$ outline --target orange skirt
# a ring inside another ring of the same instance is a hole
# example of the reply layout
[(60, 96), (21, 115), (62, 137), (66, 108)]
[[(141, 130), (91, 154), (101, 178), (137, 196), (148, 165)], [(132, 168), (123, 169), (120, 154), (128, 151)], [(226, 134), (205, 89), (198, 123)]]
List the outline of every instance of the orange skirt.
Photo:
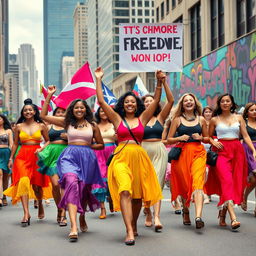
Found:
[(41, 147), (38, 145), (22, 145), (14, 161), (12, 172), (12, 179), (13, 183), (8, 189), (3, 192), (7, 196), (12, 197), (12, 203), (15, 204), (19, 201), (21, 196), (28, 195), (30, 199), (37, 199), (35, 195), (33, 190), (32, 185), (35, 185), (43, 188), (43, 199), (52, 198), (52, 195), (49, 176), (43, 175), (37, 171), (38, 168), (37, 163), (38, 159), (35, 153), (36, 149)]
[(190, 204), (191, 198), (194, 191), (199, 190), (203, 191), (204, 187), (206, 171), (206, 152), (203, 145), (197, 142), (190, 142), (188, 143), (184, 143), (182, 147), (182, 152), (178, 160), (173, 160), (171, 164), (172, 168), (171, 175), (170, 180), (171, 178), (171, 185), (172, 201), (176, 200), (179, 195), (185, 199), (187, 208)]

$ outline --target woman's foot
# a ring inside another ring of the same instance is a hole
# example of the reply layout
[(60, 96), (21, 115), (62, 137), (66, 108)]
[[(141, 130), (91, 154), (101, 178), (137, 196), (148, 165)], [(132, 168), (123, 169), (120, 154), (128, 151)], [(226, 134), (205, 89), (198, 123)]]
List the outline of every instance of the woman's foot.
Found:
[(219, 210), (219, 216), (218, 214), (219, 222), (219, 226), (223, 227), (227, 226), (227, 225), (225, 221), (227, 209), (221, 209), (223, 210)]
[(106, 219), (106, 208), (104, 207), (102, 208), (101, 209), (101, 213), (99, 217), (99, 219)]
[(247, 211), (247, 200), (244, 199), (240, 206), (241, 206), (242, 210)]
[(240, 227), (241, 223), (235, 219), (231, 221), (231, 226), (232, 230), (238, 229)]
[(154, 220), (155, 232), (162, 232), (160, 231), (164, 228), (163, 227), (158, 216), (155, 216)]
[(77, 232), (73, 232), (71, 231), (68, 237), (69, 237), (69, 241), (72, 242), (77, 242), (78, 238), (78, 232), (76, 231)]
[(34, 208), (37, 209), (38, 207), (38, 200), (34, 200)]
[(7, 206), (8, 204), (6, 197), (3, 197), (2, 201), (3, 205), (3, 206)]
[(153, 225), (152, 220), (152, 214), (150, 208), (146, 208), (144, 209), (146, 213), (145, 226), (147, 227), (151, 227)]
[(42, 205), (42, 201), (41, 199), (38, 203), (38, 219), (43, 219), (45, 217), (44, 212), (43, 203)]
[(191, 223), (189, 215), (189, 210), (188, 209), (184, 210), (186, 209), (182, 209), (183, 224), (186, 225), (191, 225)]
[(81, 232), (87, 232), (88, 231), (88, 227), (85, 219), (85, 215), (81, 214), (79, 217), (80, 228)]
[(26, 227), (30, 225), (30, 220), (31, 216), (29, 214), (28, 216), (24, 216), (21, 222), (21, 226), (24, 227)]
[(133, 234), (134, 231), (130, 232), (127, 232), (126, 239), (125, 240), (125, 244), (129, 246), (131, 246), (135, 244), (134, 233)]
[(201, 217), (196, 217), (195, 220), (196, 229), (200, 229), (204, 227), (204, 222)]
[(109, 209), (111, 213), (114, 212), (113, 206), (113, 202), (111, 197), (109, 196), (108, 200), (109, 204)]

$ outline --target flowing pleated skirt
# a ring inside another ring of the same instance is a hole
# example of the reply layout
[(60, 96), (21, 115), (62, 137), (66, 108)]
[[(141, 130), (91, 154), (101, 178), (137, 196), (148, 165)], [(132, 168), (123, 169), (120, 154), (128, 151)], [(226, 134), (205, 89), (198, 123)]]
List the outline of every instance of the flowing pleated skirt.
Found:
[[(251, 150), (248, 145), (244, 142), (243, 141), (243, 145), (242, 143), (245, 152), (248, 165), (248, 176), (255, 175), (256, 173), (256, 162), (254, 158)], [(253, 142), (254, 148), (256, 148), (256, 142)]]
[[(120, 211), (120, 193), (124, 191), (128, 191), (133, 199), (142, 199), (147, 207), (154, 205), (157, 202), (162, 199), (162, 195), (161, 188), (158, 181), (155, 171), (150, 159), (147, 154), (145, 150), (139, 145), (135, 144), (127, 144), (122, 150), (121, 152), (114, 156), (108, 169), (108, 182), (110, 193), (113, 201), (114, 211)], [(123, 147), (123, 143), (114, 150), (117, 152)]]
[(52, 198), (52, 196), (49, 177), (38, 172), (37, 169), (39, 168), (37, 164), (38, 158), (35, 152), (41, 145), (22, 145), (14, 161), (12, 172), (12, 179), (13, 183), (8, 189), (3, 192), (7, 196), (12, 197), (12, 204), (16, 204), (20, 199), (21, 196), (28, 195), (30, 199), (37, 199), (32, 188), (32, 184), (43, 188), (43, 199), (47, 199)]
[(0, 148), (0, 169), (5, 173), (10, 174), (11, 172), (11, 171), (8, 167), (9, 159), (11, 154), (11, 150), (8, 148)]
[(191, 142), (187, 143), (182, 143), (182, 152), (178, 160), (172, 160), (171, 164), (172, 168), (171, 173), (171, 185), (172, 201), (175, 201), (178, 196), (180, 196), (186, 200), (186, 206), (189, 207), (193, 193), (199, 190), (203, 191), (205, 181), (206, 169), (206, 152), (203, 145), (197, 142)]

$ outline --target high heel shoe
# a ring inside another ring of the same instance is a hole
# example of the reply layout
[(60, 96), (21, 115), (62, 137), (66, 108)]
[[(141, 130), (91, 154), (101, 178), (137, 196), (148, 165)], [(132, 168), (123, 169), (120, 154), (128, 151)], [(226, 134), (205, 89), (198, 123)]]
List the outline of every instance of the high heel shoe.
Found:
[(69, 236), (67, 237), (69, 237), (69, 241), (72, 242), (77, 242), (78, 238), (78, 232), (70, 232)]
[(26, 220), (21, 222), (21, 226), (24, 227), (26, 227), (30, 225), (30, 218), (32, 217), (30, 217)]
[(225, 209), (221, 210), (219, 210), (218, 219), (219, 217), (219, 226), (223, 227), (227, 226), (226, 221), (225, 223), (226, 214), (227, 210)]
[[(186, 225), (191, 225), (191, 222), (189, 216), (189, 211), (188, 210), (186, 211), (185, 212), (183, 208), (182, 210), (183, 224)], [(187, 218), (184, 217), (187, 216)]]
[(135, 240), (133, 239), (129, 239), (131, 240), (126, 240), (125, 243), (125, 245), (130, 246), (136, 245), (135, 244)]
[(240, 222), (235, 219), (231, 221), (231, 226), (232, 230), (235, 230), (239, 228), (241, 224)]
[(99, 219), (106, 219), (106, 209), (105, 208), (101, 208), (101, 216), (100, 214)]
[(204, 223), (201, 217), (197, 217), (196, 219), (195, 217), (195, 221), (196, 229), (200, 229), (204, 227)]

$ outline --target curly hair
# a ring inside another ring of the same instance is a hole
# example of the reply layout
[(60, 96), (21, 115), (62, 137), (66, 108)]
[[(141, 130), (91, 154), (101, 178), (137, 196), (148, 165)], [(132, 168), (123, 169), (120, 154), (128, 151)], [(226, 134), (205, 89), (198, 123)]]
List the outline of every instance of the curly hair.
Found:
[(245, 108), (243, 112), (243, 119), (246, 120), (247, 120), (248, 116), (249, 109), (253, 106), (256, 105), (256, 103), (252, 102), (249, 102), (251, 103), (246, 104)]
[(178, 102), (173, 112), (173, 116), (172, 119), (182, 116), (182, 115), (185, 111), (183, 107), (183, 103), (184, 99), (186, 96), (190, 96), (194, 99), (195, 103), (194, 115), (197, 116), (201, 116), (202, 114), (202, 106), (200, 102), (198, 100), (194, 94), (190, 93), (187, 93), (183, 95)]
[(33, 110), (35, 111), (34, 120), (39, 123), (44, 123), (43, 121), (40, 117), (40, 115), (38, 107), (34, 104), (33, 104), (32, 100), (28, 98), (29, 99), (24, 100), (24, 106), (22, 107), (20, 117), (19, 117), (17, 122), (15, 123), (18, 124), (23, 122), (27, 119), (23, 116), (25, 115), (23, 113), (25, 106), (29, 105), (32, 106)]
[(227, 93), (220, 95), (217, 100), (217, 105), (213, 113), (213, 116), (217, 116), (221, 114), (222, 114), (222, 110), (220, 106), (220, 103), (223, 97), (228, 96), (229, 96), (230, 100), (231, 98), (232, 105), (230, 111), (231, 113), (235, 113), (236, 108), (237, 110), (237, 105), (234, 100), (234, 98), (231, 94)]
[(84, 117), (84, 119), (90, 123), (90, 124), (94, 126), (93, 118), (93, 114), (90, 108), (85, 100), (79, 99), (75, 99), (77, 100), (72, 101), (68, 107), (66, 111), (65, 120), (65, 129), (67, 129), (69, 125), (74, 126), (72, 127), (77, 128), (78, 126), (77, 124), (77, 120), (73, 113), (75, 105), (79, 102), (83, 102), (81, 103), (85, 106), (86, 110)]
[(139, 117), (141, 114), (145, 109), (145, 107), (141, 99), (134, 94), (135, 93), (128, 91), (130, 92), (127, 92), (120, 97), (117, 102), (114, 109), (122, 118), (125, 118), (126, 112), (125, 114), (124, 106), (124, 102), (126, 98), (126, 97), (131, 96), (135, 98), (136, 100), (137, 105), (137, 109), (135, 113), (135, 117)]
[[(162, 108), (160, 104), (161, 103), (159, 103), (153, 115), (153, 116), (157, 117), (160, 112), (161, 112)], [(146, 94), (148, 95), (144, 95), (141, 99), (143, 102), (144, 104), (146, 99), (148, 97), (150, 97), (154, 99), (154, 96), (150, 94)]]
[(6, 130), (11, 129), (12, 131), (12, 128), (10, 123), (6, 116), (2, 114), (0, 114), (0, 116), (3, 120), (3, 126), (4, 130)]

